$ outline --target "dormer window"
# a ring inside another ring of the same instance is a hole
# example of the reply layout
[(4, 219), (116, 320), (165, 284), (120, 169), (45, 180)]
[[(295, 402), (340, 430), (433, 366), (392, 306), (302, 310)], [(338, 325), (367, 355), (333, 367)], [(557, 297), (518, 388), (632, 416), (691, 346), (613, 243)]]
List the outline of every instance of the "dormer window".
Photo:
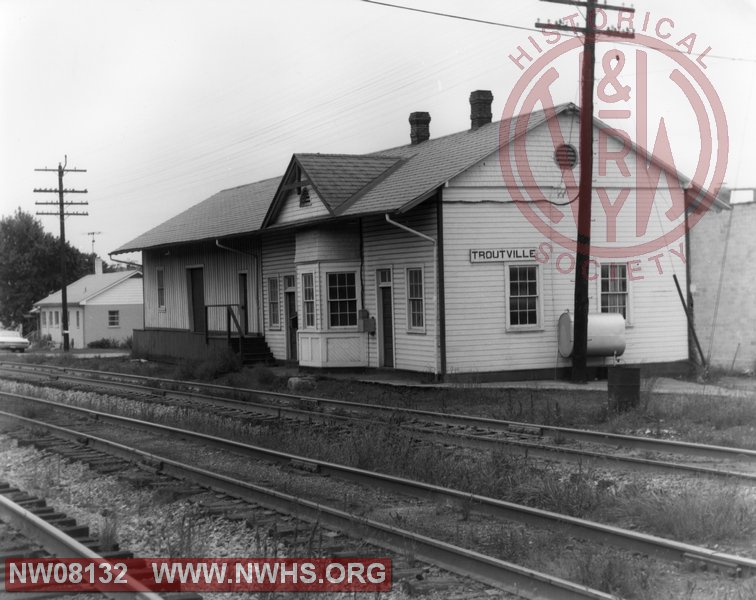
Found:
[(299, 205), (300, 207), (305, 206), (309, 206), (311, 202), (310, 194), (308, 186), (301, 188)]

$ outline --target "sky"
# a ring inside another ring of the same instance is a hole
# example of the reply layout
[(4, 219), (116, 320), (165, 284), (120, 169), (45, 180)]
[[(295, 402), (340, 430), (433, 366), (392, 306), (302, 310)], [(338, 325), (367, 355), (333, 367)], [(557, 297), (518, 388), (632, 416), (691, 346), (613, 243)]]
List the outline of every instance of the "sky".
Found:
[[(386, 0), (394, 4), (508, 25), (501, 26), (395, 8), (358, 0), (0, 0), (0, 217), (10, 216), (19, 208), (32, 214), (50, 207), (36, 206), (34, 202), (57, 200), (57, 194), (33, 193), (34, 188), (57, 188), (57, 174), (34, 169), (55, 167), (67, 157), (67, 167), (87, 170), (65, 175), (64, 188), (87, 189), (87, 194), (68, 195), (65, 200), (89, 202), (87, 207), (70, 207), (90, 214), (66, 218), (66, 237), (73, 246), (104, 256), (155, 226), (221, 190), (282, 174), (295, 152), (364, 153), (409, 143), (409, 113), (428, 110), (432, 138), (469, 128), (469, 93), (478, 89), (492, 90), (494, 120), (501, 118), (509, 97), (524, 77), (522, 50), (534, 59), (539, 56), (528, 36), (545, 48), (543, 35), (533, 29), (537, 19), (554, 21), (575, 12), (574, 7), (535, 0)], [(700, 59), (706, 87), (717, 97), (728, 125), (726, 186), (756, 189), (756, 117), (756, 51), (752, 43), (756, 14), (756, 0), (731, 0), (717, 4), (695, 0), (637, 0), (636, 32), (648, 12), (648, 37), (656, 36), (654, 26), (688, 60)], [(671, 53), (647, 50), (647, 67), (639, 67), (637, 46), (604, 42), (597, 46), (596, 109), (608, 106), (617, 90), (606, 77), (614, 65), (602, 62), (605, 55), (627, 59), (615, 78), (617, 86), (635, 89), (640, 71), (647, 77), (650, 141), (664, 117), (677, 169), (693, 173), (702, 147), (692, 107), (669, 80)], [(578, 54), (572, 53), (554, 62), (560, 76), (552, 91), (555, 102), (579, 102)], [(60, 230), (56, 216), (39, 216), (46, 230), (57, 236)], [(636, 110), (628, 122), (630, 132), (637, 132)], [(115, 258), (138, 260), (134, 254)]]

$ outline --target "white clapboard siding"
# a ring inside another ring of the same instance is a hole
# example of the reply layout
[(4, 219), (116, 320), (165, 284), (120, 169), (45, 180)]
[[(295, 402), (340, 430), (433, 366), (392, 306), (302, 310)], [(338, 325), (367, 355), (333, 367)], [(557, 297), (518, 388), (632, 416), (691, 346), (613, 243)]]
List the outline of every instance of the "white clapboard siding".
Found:
[[(192, 267), (203, 267), (203, 272), (205, 304), (238, 304), (240, 299), (239, 286), (239, 273), (247, 273), (249, 306), (248, 311), (249, 329), (253, 332), (259, 329), (258, 308), (259, 287), (257, 269), (259, 246), (250, 240), (223, 243), (239, 251), (233, 252), (219, 248), (213, 244), (204, 244), (181, 248), (171, 248), (170, 252), (162, 251), (144, 251), (145, 327), (152, 328), (189, 330), (188, 269)], [(214, 331), (226, 330), (225, 312), (220, 309), (210, 309), (208, 327)], [(159, 309), (157, 294), (157, 269), (162, 267), (164, 271), (165, 310)]]
[[(395, 368), (433, 373), (436, 368), (436, 345), (437, 341), (436, 304), (434, 274), (435, 246), (430, 242), (387, 223), (381, 216), (363, 219), (364, 284), (365, 288), (366, 308), (373, 317), (378, 315), (376, 269), (392, 269), (394, 339), (395, 347), (394, 360)], [(407, 317), (407, 268), (422, 268), (424, 277), (425, 332), (421, 333), (409, 331)], [(398, 222), (435, 239), (437, 235), (435, 202), (430, 201), (407, 214), (394, 219)], [(380, 332), (374, 336), (370, 336), (369, 355), (369, 366), (378, 366), (378, 344)]]
[(121, 282), (86, 301), (86, 305), (135, 305), (142, 304), (143, 300), (143, 293), (142, 278), (135, 276)]
[[(548, 368), (570, 364), (558, 356), (556, 327), (559, 316), (566, 310), (574, 310), (574, 242), (576, 229), (574, 203), (563, 206), (545, 203), (525, 206), (514, 201), (536, 197), (521, 190), (519, 195), (506, 188), (497, 152), (449, 182), (444, 191), (444, 249), (447, 361), (449, 372)], [(653, 204), (648, 211), (639, 210), (637, 188), (650, 185), (644, 172), (637, 178), (636, 156), (631, 152), (621, 161), (631, 175), (627, 178), (615, 160), (594, 167), (595, 178), (592, 208), (592, 238), (596, 263), (619, 262), (631, 264), (629, 324), (626, 330), (627, 348), (623, 360), (636, 363), (687, 359), (687, 323), (671, 276), (675, 273), (685, 289), (685, 270), (681, 215), (666, 216), (684, 196), (679, 184), (661, 175)], [(489, 248), (539, 248), (541, 286), (542, 330), (521, 332), (506, 331), (505, 263), (471, 264), (469, 250)], [(527, 155), (537, 189), (552, 202), (565, 202), (576, 197), (576, 191), (568, 186), (564, 198), (557, 193), (565, 181), (553, 158), (554, 143), (548, 127), (542, 126), (528, 134)], [(613, 220), (607, 217), (599, 190), (613, 203), (623, 189), (624, 202)], [(570, 130), (570, 115), (562, 115), (559, 120), (566, 139), (578, 148), (577, 125)], [(597, 279), (589, 285), (590, 311), (600, 312), (600, 283)], [(529, 207), (551, 227), (538, 230), (522, 212)], [(610, 152), (621, 152), (622, 143), (604, 137), (602, 142)], [(661, 247), (653, 249), (647, 245), (658, 240)], [(558, 234), (567, 240), (560, 246)], [(576, 166), (573, 181), (578, 179)]]
[[(295, 246), (294, 234), (290, 232), (276, 232), (263, 236), (262, 249), (264, 258), (262, 267), (263, 281), (263, 298), (265, 333), (265, 339), (271, 351), (276, 359), (284, 361), (287, 357), (287, 349), (284, 296), (284, 275), (296, 275), (296, 270), (294, 262)], [(269, 285), (267, 281), (271, 278), (277, 278), (279, 288), (279, 326), (273, 327), (270, 323), (269, 298)]]
[(310, 200), (309, 204), (300, 207), (300, 195), (296, 193), (296, 190), (291, 190), (283, 201), (281, 208), (273, 224), (292, 223), (292, 222), (303, 221), (315, 218), (329, 216), (329, 211), (312, 186), (308, 186)]
[[(540, 265), (543, 331), (506, 332), (506, 315), (505, 263), (471, 264), (469, 249), (534, 247), (534, 241), (543, 240), (512, 204), (478, 204), (472, 206), (466, 203), (444, 205), (444, 246), (447, 365), (450, 372), (458, 371), (545, 368), (568, 364), (556, 354), (556, 327), (559, 316), (566, 310), (572, 312), (574, 299), (574, 272), (559, 273), (555, 259), (561, 254), (573, 254), (561, 248), (550, 254), (550, 260)], [(682, 360), (687, 357), (686, 322), (672, 278), (672, 272), (677, 274), (681, 286), (685, 287), (685, 267), (680, 259), (673, 257), (672, 267), (666, 257), (661, 265), (666, 272), (659, 276), (655, 262), (640, 263), (639, 281), (630, 281), (630, 326), (626, 329), (627, 349), (623, 358), (628, 362), (652, 362)], [(589, 287), (591, 312), (600, 312), (600, 287), (598, 280)], [(566, 271), (570, 261), (564, 258), (560, 267)], [(484, 221), (487, 227), (478, 227)]]

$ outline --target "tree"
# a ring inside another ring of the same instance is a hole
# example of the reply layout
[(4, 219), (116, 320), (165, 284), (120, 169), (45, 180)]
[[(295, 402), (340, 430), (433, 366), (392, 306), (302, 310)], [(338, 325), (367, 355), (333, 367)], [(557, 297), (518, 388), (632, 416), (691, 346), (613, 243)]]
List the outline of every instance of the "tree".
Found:
[(91, 259), (88, 255), (67, 244), (65, 249), (67, 272), (67, 282), (61, 281), (60, 264), (60, 244), (58, 238), (45, 232), (40, 221), (30, 214), (23, 211), (19, 208), (13, 217), (4, 217), (0, 221), (0, 320), (7, 327), (13, 327), (24, 322), (24, 315), (31, 310), (33, 303), (75, 281), (91, 271)]

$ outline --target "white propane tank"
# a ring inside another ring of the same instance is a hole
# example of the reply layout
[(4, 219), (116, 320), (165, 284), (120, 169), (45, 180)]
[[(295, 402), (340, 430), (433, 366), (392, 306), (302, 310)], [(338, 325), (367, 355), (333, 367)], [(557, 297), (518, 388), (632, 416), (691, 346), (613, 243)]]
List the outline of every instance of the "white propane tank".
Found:
[[(588, 325), (587, 356), (621, 356), (624, 352), (626, 347), (625, 334), (625, 320), (622, 315), (615, 313), (588, 313)], [(560, 356), (567, 358), (572, 355), (574, 339), (574, 317), (569, 311), (565, 311), (558, 320), (558, 348)]]

